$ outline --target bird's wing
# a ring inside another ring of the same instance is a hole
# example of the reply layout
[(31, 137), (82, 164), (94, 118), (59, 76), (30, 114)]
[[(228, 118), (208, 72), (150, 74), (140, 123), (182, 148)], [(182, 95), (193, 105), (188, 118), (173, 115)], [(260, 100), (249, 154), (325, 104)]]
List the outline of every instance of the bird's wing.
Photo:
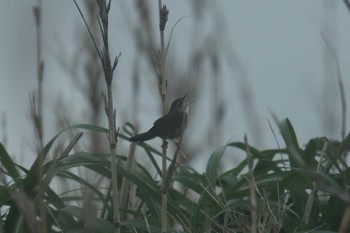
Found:
[(172, 128), (177, 129), (175, 128), (181, 127), (181, 126), (183, 123), (186, 114), (180, 113), (174, 113), (172, 114), (168, 114), (156, 120), (153, 125), (155, 126), (159, 126), (163, 127)]
[(154, 125), (160, 125), (165, 124), (167, 116), (167, 115), (164, 116), (156, 120), (153, 124)]

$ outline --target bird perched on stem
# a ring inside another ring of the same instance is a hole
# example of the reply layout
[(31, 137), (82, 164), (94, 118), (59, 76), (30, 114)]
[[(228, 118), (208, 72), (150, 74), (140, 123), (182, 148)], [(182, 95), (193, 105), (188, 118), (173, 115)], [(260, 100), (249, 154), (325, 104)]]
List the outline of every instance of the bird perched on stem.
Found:
[(153, 127), (146, 132), (136, 135), (130, 138), (130, 141), (137, 142), (149, 140), (154, 138), (159, 137), (163, 139), (176, 139), (181, 137), (184, 131), (187, 127), (188, 115), (187, 111), (187, 107), (191, 102), (185, 102), (185, 99), (188, 94), (187, 92), (182, 98), (177, 99), (172, 102), (169, 112), (165, 115), (154, 122)]

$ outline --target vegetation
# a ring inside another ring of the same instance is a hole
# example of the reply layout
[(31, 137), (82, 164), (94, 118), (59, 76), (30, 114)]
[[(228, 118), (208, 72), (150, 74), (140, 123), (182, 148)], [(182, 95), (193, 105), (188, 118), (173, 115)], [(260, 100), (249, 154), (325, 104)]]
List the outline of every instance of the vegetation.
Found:
[[(350, 142), (350, 135), (342, 142), (336, 145), (325, 138), (312, 138), (304, 148), (299, 145), (291, 123), (286, 119), (278, 124), (284, 138), (286, 147), (266, 150), (260, 150), (242, 142), (232, 142), (213, 152), (207, 164), (205, 173), (200, 174), (189, 166), (179, 164), (173, 176), (173, 184), (169, 190), (168, 205), (169, 232), (253, 232), (252, 227), (256, 227), (258, 232), (337, 232), (340, 226), (348, 230), (349, 220), (347, 216), (350, 197), (348, 189), (349, 171), (343, 156)], [(89, 125), (77, 125), (58, 134), (40, 152), (46, 161), (41, 165), (37, 159), (30, 168), (25, 168), (13, 161), (1, 144), (0, 153), (4, 183), (0, 189), (0, 203), (2, 207), (2, 226), (5, 232), (36, 232), (40, 229), (41, 217), (38, 203), (44, 202), (44, 216), (48, 232), (113, 232), (113, 212), (111, 196), (106, 187), (107, 182), (93, 183), (75, 174), (74, 168), (84, 167), (107, 181), (111, 178), (111, 166), (108, 154), (97, 154), (84, 151), (74, 152), (70, 150), (79, 140), (72, 141), (63, 153), (55, 155), (52, 160), (47, 157), (59, 137), (64, 137), (72, 128), (96, 131), (100, 133), (107, 133), (107, 129)], [(118, 154), (118, 180), (127, 179), (131, 183), (126, 202), (121, 210), (121, 232), (160, 232), (161, 206), (161, 169), (155, 161), (161, 152), (145, 143), (138, 144), (153, 163), (153, 169), (157, 171), (156, 177), (151, 175), (148, 168), (137, 162), (133, 169), (126, 169), (127, 156)], [(50, 187), (51, 182), (64, 180), (81, 184), (82, 189), (59, 194)], [(223, 156), (244, 156), (239, 164), (224, 172), (220, 168), (220, 162)], [(39, 200), (39, 186), (46, 191), (43, 200)], [(40, 166), (43, 170), (43, 180), (38, 180)], [(124, 134), (120, 134), (118, 139), (123, 140), (128, 137)], [(254, 217), (256, 225), (251, 224)], [(128, 132), (129, 124), (124, 129)]]
[[(41, 54), (41, 6), (35, 7), (34, 12), (38, 38), (38, 90), (31, 98), (31, 113), (37, 141), (37, 157), (29, 167), (16, 162), (1, 142), (0, 145), (0, 232), (30, 232), (34, 233), (59, 232), (73, 233), (84, 232), (104, 233), (115, 232), (182, 232), (186, 233), (209, 232), (262, 232), (288, 233), (301, 232), (350, 232), (350, 195), (349, 188), (350, 172), (347, 162), (347, 154), (350, 147), (350, 134), (346, 135), (345, 95), (338, 65), (337, 74), (342, 103), (342, 141), (336, 142), (324, 137), (310, 139), (306, 145), (300, 145), (292, 124), (289, 119), (279, 120), (275, 118), (275, 122), (283, 139), (283, 144), (276, 138), (276, 148), (260, 149), (250, 144), (246, 135), (243, 142), (230, 142), (213, 151), (206, 163), (205, 172), (200, 173), (185, 162), (175, 159), (185, 149), (179, 142), (173, 155), (164, 145), (158, 149), (146, 143), (131, 143), (127, 140), (137, 131), (135, 126), (128, 122), (120, 128), (116, 126), (118, 113), (113, 107), (112, 87), (113, 73), (117, 67), (120, 55), (112, 61), (109, 49), (108, 26), (108, 15), (112, 1), (97, 0), (90, 12), (94, 20), (97, 12), (102, 41), (95, 39), (89, 18), (83, 14), (78, 4), (74, 1), (89, 33), (91, 56), (87, 58), (86, 73), (98, 78), (103, 74), (107, 89), (103, 95), (104, 106), (94, 92), (89, 92), (94, 115), (90, 124), (82, 124), (66, 127), (45, 144), (43, 117), (43, 77), (44, 65)], [(165, 73), (166, 61), (170, 40), (165, 44), (164, 33), (169, 10), (159, 1), (160, 49), (147, 37), (146, 52), (155, 69), (163, 113), (166, 112), (166, 101), (169, 88)], [(100, 127), (98, 118), (101, 106), (105, 107), (109, 128)], [(91, 136), (91, 145), (88, 149), (78, 144), (86, 134)], [(226, 171), (221, 167), (225, 158), (238, 158), (240, 162), (229, 164), (225, 161)], [(214, 53), (212, 60), (214, 77), (218, 72), (217, 57)], [(135, 149), (151, 163), (135, 160)], [(221, 117), (222, 107), (220, 102), (215, 110), (215, 121)], [(118, 146), (121, 142), (131, 146), (125, 153)], [(147, 16), (144, 6), (140, 2), (140, 15)], [(99, 84), (90, 79), (91, 90), (95, 90)], [(337, 58), (329, 42), (324, 38), (332, 55)], [(102, 68), (91, 71), (93, 65), (99, 64)], [(101, 146), (103, 140), (107, 141), (107, 148)], [(149, 18), (145, 17), (145, 31), (148, 24)], [(135, 84), (134, 89), (136, 94), (139, 86)], [(197, 53), (193, 60), (199, 60)]]

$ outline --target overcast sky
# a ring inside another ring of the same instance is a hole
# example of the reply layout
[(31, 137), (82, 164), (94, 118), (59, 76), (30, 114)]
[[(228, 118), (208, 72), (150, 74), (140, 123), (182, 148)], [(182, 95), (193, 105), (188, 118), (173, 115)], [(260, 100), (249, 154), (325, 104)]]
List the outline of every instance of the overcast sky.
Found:
[[(170, 11), (166, 36), (169, 36), (171, 27), (182, 17), (189, 16), (181, 21), (175, 29), (170, 52), (177, 61), (174, 70), (188, 66), (186, 57), (192, 46), (193, 30), (198, 30), (201, 35), (208, 35), (219, 27), (212, 22), (222, 22), (223, 31), (212, 36), (221, 50), (222, 70), (220, 74), (223, 81), (222, 90), (224, 105), (228, 110), (224, 120), (226, 125), (221, 137), (221, 146), (229, 141), (242, 140), (245, 133), (255, 142), (263, 148), (276, 146), (267, 122), (272, 119), (269, 110), (273, 111), (279, 118), (290, 117), (302, 144), (312, 137), (323, 136), (340, 139), (341, 116), (340, 100), (334, 59), (327, 48), (322, 33), (334, 48), (344, 83), (347, 103), (350, 104), (350, 45), (350, 13), (342, 1), (320, 0), (304, 0), (286, 1), (276, 0), (254, 1), (235, 0), (205, 1), (204, 14), (199, 30), (196, 26), (192, 1), (179, 0), (164, 2)], [(0, 130), (1, 141), (6, 134), (6, 146), (9, 152), (22, 155), (27, 153), (33, 134), (29, 119), (29, 95), (36, 87), (36, 35), (32, 8), (37, 2), (33, 0), (27, 1), (0, 1), (0, 112), (6, 116), (6, 127)], [(45, 61), (44, 104), (46, 111), (45, 124), (51, 125), (54, 99), (63, 94), (71, 110), (79, 108), (81, 98), (72, 87), (70, 80), (57, 62), (56, 56), (60, 51), (64, 54), (71, 55), (79, 42), (80, 32), (85, 29), (73, 1), (67, 0), (59, 1), (43, 1), (43, 57)], [(119, 123), (127, 122), (128, 114), (128, 104), (131, 85), (129, 79), (132, 73), (131, 67), (136, 53), (128, 22), (135, 23), (134, 1), (113, 1), (111, 15), (111, 51), (115, 55), (121, 52), (122, 56), (117, 69), (118, 79), (115, 83), (120, 101), (119, 108), (123, 113)], [(257, 114), (256, 119), (260, 133), (250, 124), (243, 106), (245, 102), (242, 92), (242, 78), (246, 81)], [(143, 105), (140, 130), (147, 130), (160, 113), (156, 104), (140, 101)], [(210, 84), (206, 84), (195, 102), (204, 109), (210, 109), (209, 101)], [(193, 125), (206, 127), (208, 119), (207, 114), (196, 114)], [(142, 96), (149, 100), (157, 98), (148, 86), (143, 86)], [(190, 125), (188, 135), (196, 143), (194, 138), (200, 131)], [(58, 131), (53, 130), (46, 133), (46, 142)], [(240, 64), (230, 65), (229, 56)], [(154, 3), (154, 13), (158, 6)], [(154, 22), (155, 30), (158, 24)], [(158, 17), (155, 13), (154, 20)]]

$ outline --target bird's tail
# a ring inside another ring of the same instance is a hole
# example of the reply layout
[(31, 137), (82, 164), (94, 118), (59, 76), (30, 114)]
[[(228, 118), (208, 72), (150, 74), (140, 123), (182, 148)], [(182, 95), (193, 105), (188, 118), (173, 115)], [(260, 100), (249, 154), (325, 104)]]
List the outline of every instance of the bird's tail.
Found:
[(147, 131), (147, 132), (136, 135), (130, 138), (130, 141), (134, 142), (138, 142), (145, 141), (155, 138), (156, 136), (153, 131)]

